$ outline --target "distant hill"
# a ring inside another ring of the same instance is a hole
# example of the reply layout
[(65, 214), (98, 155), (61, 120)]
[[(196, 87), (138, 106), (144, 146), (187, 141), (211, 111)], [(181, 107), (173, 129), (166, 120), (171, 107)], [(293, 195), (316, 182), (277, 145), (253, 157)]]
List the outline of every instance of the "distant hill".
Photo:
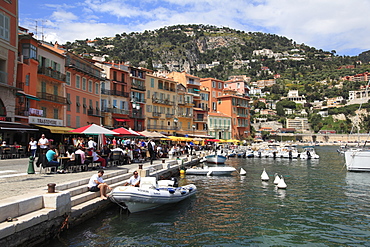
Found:
[(206, 25), (176, 25), (152, 31), (145, 31), (141, 33), (118, 34), (114, 37), (97, 38), (93, 41), (79, 40), (65, 44), (67, 48), (79, 54), (102, 56), (107, 54), (109, 60), (119, 61), (156, 70), (179, 71), (185, 71), (201, 77), (212, 77), (225, 80), (231, 75), (246, 74), (256, 80), (273, 78), (274, 74), (285, 74), (286, 79), (296, 80), (295, 76), (302, 72), (311, 72), (315, 70), (326, 70), (335, 69), (344, 64), (353, 64), (359, 57), (337, 56), (334, 50), (329, 52), (302, 44), (297, 44), (291, 39), (276, 35), (257, 32), (246, 32), (223, 27), (218, 27)]

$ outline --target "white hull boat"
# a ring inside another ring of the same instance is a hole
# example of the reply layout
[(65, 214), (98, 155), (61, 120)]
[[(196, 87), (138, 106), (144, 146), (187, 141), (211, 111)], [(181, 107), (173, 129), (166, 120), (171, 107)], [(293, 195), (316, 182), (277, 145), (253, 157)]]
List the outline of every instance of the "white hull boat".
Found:
[(214, 154), (216, 155), (207, 155), (206, 158), (207, 163), (220, 164), (224, 164), (227, 158), (226, 156), (218, 154)]
[(172, 187), (173, 181), (169, 180), (161, 180), (156, 183), (156, 178), (152, 177), (142, 177), (140, 183), (141, 183), (140, 187), (126, 186), (119, 186), (113, 189), (109, 196), (111, 201), (115, 202), (119, 204), (124, 204), (131, 213), (134, 213), (146, 210), (155, 208), (165, 204), (176, 203), (185, 199), (195, 194), (197, 190), (196, 186), (193, 184), (191, 184), (179, 187)]
[(237, 170), (233, 167), (225, 166), (214, 166), (208, 167), (210, 166), (204, 166), (203, 168), (201, 167), (190, 168), (186, 170), (186, 174), (189, 175), (211, 175), (215, 176), (220, 175), (231, 175), (232, 171), (233, 172)]
[(370, 172), (370, 150), (366, 149), (350, 149), (344, 152), (345, 160), (347, 171), (363, 171)]
[(304, 151), (300, 153), (299, 157), (302, 159), (319, 159), (319, 155), (317, 155), (314, 148), (310, 146), (305, 146), (307, 147), (303, 147)]

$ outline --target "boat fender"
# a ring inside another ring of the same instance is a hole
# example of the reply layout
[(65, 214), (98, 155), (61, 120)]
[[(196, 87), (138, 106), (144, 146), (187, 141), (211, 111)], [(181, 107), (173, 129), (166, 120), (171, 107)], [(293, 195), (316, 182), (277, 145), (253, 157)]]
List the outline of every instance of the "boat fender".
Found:
[(187, 190), (183, 189), (179, 192), (183, 195), (187, 193)]
[(174, 194), (176, 190), (171, 188), (168, 188), (168, 190), (170, 194)]
[(194, 188), (189, 188), (189, 192), (191, 192), (193, 189)]

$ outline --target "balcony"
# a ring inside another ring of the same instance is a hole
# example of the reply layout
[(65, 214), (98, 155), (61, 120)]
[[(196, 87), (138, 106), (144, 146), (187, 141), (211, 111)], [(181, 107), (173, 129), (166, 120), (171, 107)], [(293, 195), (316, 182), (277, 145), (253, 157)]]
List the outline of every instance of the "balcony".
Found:
[(172, 101), (167, 100), (169, 99), (160, 99), (153, 97), (152, 99), (152, 103), (161, 104), (170, 105), (174, 105), (174, 102)]
[(7, 84), (7, 82), (8, 74), (6, 72), (0, 71), (0, 83)]
[(161, 117), (162, 113), (157, 112), (153, 112), (152, 115), (154, 117)]
[(132, 89), (136, 89), (138, 90), (145, 91), (146, 89), (145, 84), (144, 86), (144, 82), (140, 81), (134, 81), (133, 79), (131, 86)]
[(22, 91), (24, 90), (25, 83), (20, 81), (17, 81), (16, 84), (16, 88)]
[(59, 80), (65, 82), (66, 75), (61, 73), (60, 72), (53, 69), (49, 67), (39, 67), (38, 70), (38, 74), (40, 74)]
[(114, 114), (118, 114), (127, 115), (129, 114), (129, 110), (120, 109), (116, 108), (105, 108), (104, 110), (105, 112), (109, 112)]
[(207, 120), (207, 118), (205, 117), (196, 117), (196, 119), (195, 117), (193, 121), (198, 122), (206, 122)]
[(170, 114), (168, 113), (164, 116), (167, 118), (174, 118), (174, 114)]
[(130, 118), (133, 118), (136, 119), (134, 118), (139, 119), (145, 119), (145, 116), (141, 113), (136, 113), (134, 112), (130, 114)]
[(168, 126), (160, 125), (151, 124), (147, 125), (148, 130), (149, 129), (156, 130), (178, 130), (179, 128), (175, 126)]
[(27, 116), (25, 117), (29, 116), (29, 108), (24, 106), (16, 106), (15, 111), (15, 115), (22, 116)]
[(101, 94), (105, 95), (109, 95), (120, 96), (128, 98), (129, 97), (129, 93), (127, 92), (116, 90), (101, 89)]
[(37, 92), (37, 96), (39, 99), (48, 101), (61, 104), (67, 104), (67, 98), (65, 97), (60, 96), (52, 94), (51, 94), (44, 92)]
[(189, 101), (185, 101), (185, 103), (184, 101), (185, 105), (192, 106), (194, 106), (194, 103)]
[(89, 109), (87, 112), (88, 115), (91, 116), (99, 117), (103, 117), (101, 113), (101, 111), (92, 109)]

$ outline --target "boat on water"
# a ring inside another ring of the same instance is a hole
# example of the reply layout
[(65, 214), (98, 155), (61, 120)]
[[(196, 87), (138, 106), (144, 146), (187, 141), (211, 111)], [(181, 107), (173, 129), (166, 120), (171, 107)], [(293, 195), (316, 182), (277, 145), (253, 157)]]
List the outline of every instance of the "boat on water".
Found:
[(229, 175), (237, 170), (233, 167), (227, 166), (208, 166), (204, 165), (203, 167), (194, 167), (186, 169), (186, 174), (189, 175), (211, 175), (215, 176), (222, 175)]
[(319, 155), (318, 154), (317, 155), (313, 146), (303, 146), (305, 147), (301, 147), (303, 148), (303, 152), (300, 153), (299, 157), (302, 159), (319, 159)]
[(219, 154), (211, 154), (213, 155), (208, 155), (205, 157), (207, 162), (207, 163), (220, 164), (224, 164), (227, 158), (226, 156)]
[(174, 187), (174, 180), (161, 180), (157, 181), (155, 177), (142, 177), (140, 183), (140, 187), (126, 186), (119, 186), (113, 189), (109, 196), (110, 200), (121, 205), (122, 204), (126, 208), (132, 213), (134, 213), (155, 208), (165, 204), (176, 203), (185, 199), (195, 194), (197, 190), (196, 186), (193, 184), (189, 184), (184, 186), (178, 187)]
[(363, 171), (370, 172), (370, 149), (365, 149), (359, 148), (357, 149), (350, 149), (344, 152), (345, 160), (347, 171)]

